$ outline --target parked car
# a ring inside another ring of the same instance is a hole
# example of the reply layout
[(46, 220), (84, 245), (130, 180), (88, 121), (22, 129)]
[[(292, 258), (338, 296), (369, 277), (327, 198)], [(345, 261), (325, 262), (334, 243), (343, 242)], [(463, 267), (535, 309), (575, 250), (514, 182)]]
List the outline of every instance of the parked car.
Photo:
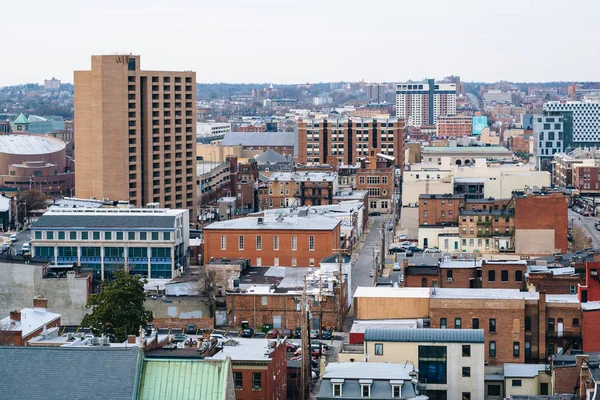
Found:
[(324, 340), (331, 340), (333, 336), (333, 332), (331, 330), (327, 329), (326, 329), (322, 331), (322, 337), (320, 337)]
[(369, 276), (372, 277), (373, 277), (374, 273), (373, 269), (371, 269), (369, 273)]
[(367, 215), (370, 216), (379, 216), (382, 214), (379, 212), (371, 212)]
[(296, 343), (292, 342), (288, 340), (286, 342), (287, 351), (290, 352), (295, 352), (299, 347), (300, 346)]
[(424, 251), (420, 248), (416, 246), (411, 246), (407, 248), (407, 251), (411, 251), (413, 253), (420, 253)]
[(278, 338), (280, 334), (279, 330), (275, 329), (271, 329), (266, 333), (265, 338), (269, 339)]
[(394, 225), (393, 221), (390, 220), (389, 224), (388, 222), (388, 231), (393, 231)]
[(326, 343), (316, 340), (312, 340), (310, 344), (311, 344), (311, 346), (315, 345), (319, 345), (323, 346), (324, 349), (327, 350), (329, 349), (329, 347)]
[(281, 336), (287, 338), (292, 339), (294, 335), (290, 329), (283, 329), (281, 332)]
[(21, 248), (24, 252), (27, 252), (31, 250), (30, 243), (24, 243)]
[(405, 257), (413, 257), (414, 255), (412, 251), (408, 250), (407, 252), (406, 250)]
[(216, 339), (218, 345), (222, 345), (226, 338), (221, 334), (211, 334), (210, 337), (210, 339)]
[(250, 328), (244, 328), (241, 333), (241, 337), (248, 338), (252, 338), (254, 334), (254, 329)]
[(18, 241), (18, 238), (16, 234), (11, 234), (9, 238), (12, 242), (14, 242)]
[(2, 254), (6, 252), (10, 247), (8, 244), (3, 244), (0, 248), (0, 254)]
[(415, 245), (414, 244), (414, 243), (409, 241), (405, 241), (401, 243), (400, 242), (400, 246), (406, 249), (407, 248)]
[(186, 333), (189, 334), (196, 334), (197, 330), (196, 325), (194, 324), (188, 324), (186, 328)]
[(302, 330), (300, 327), (296, 327), (294, 334), (294, 338), (299, 339), (301, 338), (301, 334)]
[(389, 253), (391, 254), (402, 253), (406, 252), (406, 249), (403, 247), (392, 247), (389, 249)]
[(397, 235), (397, 239), (400, 240), (405, 241), (407, 237), (407, 235), (405, 234), (399, 234), (401, 235)]
[(440, 249), (436, 247), (431, 247), (433, 248), (426, 248), (424, 251), (424, 253), (440, 253), (441, 251)]
[(590, 217), (590, 213), (587, 211), (583, 211), (582, 216), (588, 217), (589, 215)]
[(318, 338), (318, 334), (319, 334), (318, 330), (310, 330), (310, 337), (311, 339), (315, 339)]
[(392, 267), (393, 271), (400, 271), (401, 269), (400, 263), (394, 263), (393, 268)]
[(173, 336), (173, 342), (177, 343), (180, 342), (184, 342), (188, 340), (189, 338), (187, 335), (183, 334), (177, 334)]
[(21, 256), (21, 257), (25, 255), (25, 251), (22, 249), (18, 249), (20, 250), (17, 250), (16, 254), (17, 256)]

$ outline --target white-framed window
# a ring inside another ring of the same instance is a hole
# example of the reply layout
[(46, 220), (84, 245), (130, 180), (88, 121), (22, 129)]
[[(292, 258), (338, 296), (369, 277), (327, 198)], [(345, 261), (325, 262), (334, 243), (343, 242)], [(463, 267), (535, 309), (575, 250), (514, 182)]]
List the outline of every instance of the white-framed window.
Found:
[(314, 236), (309, 236), (309, 249), (310, 251), (314, 251), (315, 249), (315, 240)]
[(297, 265), (297, 259), (295, 258), (291, 258), (291, 265), (292, 267), (296, 267)]
[(361, 384), (361, 397), (364, 398), (370, 398), (370, 394), (371, 384)]
[(265, 306), (268, 304), (268, 297), (266, 296), (262, 296), (262, 300), (261, 303), (264, 307)]
[(392, 385), (392, 398), (401, 398), (401, 389), (402, 385), (397, 384), (393, 384), (395, 385)]
[(274, 258), (273, 265), (276, 267), (280, 266), (279, 265), (279, 258)]
[(256, 266), (258, 267), (262, 266), (262, 259), (258, 257), (256, 259)]
[(227, 236), (223, 235), (221, 237), (221, 250), (226, 250), (226, 237)]
[(342, 383), (334, 383), (332, 384), (333, 390), (333, 396), (336, 397), (341, 397), (342, 395)]
[(238, 239), (238, 249), (240, 250), (244, 250), (244, 236), (239, 236)]
[(309, 265), (310, 267), (314, 267), (315, 263), (314, 258), (309, 258)]
[(262, 237), (260, 236), (256, 236), (256, 250), (262, 250)]
[(279, 236), (274, 236), (273, 241), (273, 249), (275, 250), (279, 250)]
[(297, 249), (297, 236), (292, 236), (291, 239), (291, 249), (292, 251), (296, 251)]

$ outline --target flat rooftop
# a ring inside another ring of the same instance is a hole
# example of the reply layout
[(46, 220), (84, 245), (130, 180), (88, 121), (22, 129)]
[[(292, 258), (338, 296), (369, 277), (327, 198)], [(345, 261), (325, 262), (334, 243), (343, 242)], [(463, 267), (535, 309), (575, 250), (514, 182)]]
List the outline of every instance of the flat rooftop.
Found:
[[(248, 217), (216, 222), (204, 227), (204, 230), (310, 230), (322, 230), (329, 231), (335, 229), (342, 221), (333, 218), (309, 215), (302, 217), (293, 216), (277, 217), (267, 215), (264, 217)], [(259, 218), (262, 218), (262, 223), (259, 223)]]
[[(218, 352), (211, 356), (207, 356), (206, 359), (213, 359), (224, 360), (229, 356), (233, 362), (240, 361), (265, 361), (270, 362), (270, 348), (269, 344), (275, 340), (271, 339), (262, 339), (236, 338), (232, 341), (226, 341), (221, 351)], [(281, 343), (281, 339), (280, 341), (274, 341), (277, 343)]]
[(21, 331), (23, 338), (29, 335), (35, 331), (56, 320), (61, 316), (60, 314), (49, 312), (44, 309), (39, 309), (25, 308), (20, 310), (21, 314), (21, 321), (14, 324), (11, 323), (10, 316), (3, 318), (0, 322), (0, 326), (7, 327), (2, 329), (12, 331)]
[(286, 181), (303, 182), (332, 182), (337, 181), (339, 175), (335, 172), (276, 172), (269, 176), (269, 181), (281, 181), (288, 182)]

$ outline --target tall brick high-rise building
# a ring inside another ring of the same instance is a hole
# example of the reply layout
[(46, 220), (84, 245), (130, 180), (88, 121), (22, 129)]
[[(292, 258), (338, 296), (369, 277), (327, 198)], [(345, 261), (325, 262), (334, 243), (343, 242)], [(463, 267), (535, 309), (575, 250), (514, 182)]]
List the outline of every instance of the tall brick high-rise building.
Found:
[(409, 82), (397, 84), (396, 93), (396, 101), (397, 117), (406, 119), (407, 123), (412, 126), (435, 125), (438, 116), (445, 115), (456, 115), (456, 83), (441, 83), (435, 82), (432, 78), (421, 82)]
[(341, 164), (352, 165), (357, 163), (359, 159), (369, 157), (371, 150), (394, 158), (395, 165), (401, 166), (403, 162), (404, 148), (404, 121), (395, 118), (385, 119), (363, 118), (347, 118), (343, 119), (330, 119), (298, 120), (298, 162), (312, 164)]
[(88, 71), (74, 71), (74, 88), (75, 123), (77, 130), (75, 137), (75, 157), (77, 161), (76, 185), (78, 197), (128, 201), (137, 206), (144, 206), (149, 203), (159, 203), (161, 207), (174, 208), (186, 208), (195, 213), (196, 181), (196, 163), (195, 156), (196, 134), (195, 102), (196, 98), (196, 72), (145, 71), (140, 69), (140, 55), (104, 55), (92, 57), (92, 68)]

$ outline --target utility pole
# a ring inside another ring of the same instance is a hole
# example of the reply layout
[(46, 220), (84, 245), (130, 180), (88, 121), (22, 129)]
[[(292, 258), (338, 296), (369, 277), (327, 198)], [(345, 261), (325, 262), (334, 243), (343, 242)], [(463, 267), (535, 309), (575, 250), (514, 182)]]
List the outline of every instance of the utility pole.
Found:
[(372, 286), (374, 287), (376, 284), (377, 277), (379, 273), (379, 271), (377, 265), (375, 249), (375, 247), (372, 248), (373, 253), (373, 257), (372, 266), (373, 273)]
[(319, 279), (319, 320), (320, 324), (319, 329), (319, 338), (322, 339), (322, 334), (323, 322), (322, 318), (323, 314), (322, 309), (322, 277), (320, 274)]
[(306, 289), (307, 289), (306, 276), (304, 276), (304, 286), (302, 294), (302, 300), (301, 309), (302, 314), (301, 329), (301, 399), (304, 400), (306, 399), (306, 381), (307, 383), (306, 374), (306, 368), (307, 360), (310, 364), (310, 359), (311, 355), (309, 350), (307, 346), (307, 340), (308, 308)]
[(344, 289), (343, 274), (343, 257), (345, 253), (342, 251), (345, 249), (340, 249), (340, 252), (338, 253), (339, 267), (339, 283), (340, 287), (339, 294), (339, 302), (340, 322), (339, 331), (343, 331), (344, 317), (344, 306), (343, 308), (344, 300), (344, 292), (343, 287)]

